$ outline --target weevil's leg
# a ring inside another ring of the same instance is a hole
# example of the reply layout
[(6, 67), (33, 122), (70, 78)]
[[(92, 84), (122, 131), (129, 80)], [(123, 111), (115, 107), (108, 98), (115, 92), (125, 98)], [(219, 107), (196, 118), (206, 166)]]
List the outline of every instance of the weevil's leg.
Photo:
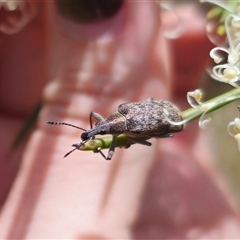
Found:
[(106, 160), (111, 160), (111, 159), (113, 155), (115, 150), (116, 136), (113, 136), (111, 144), (108, 152), (108, 156), (107, 156)]
[(94, 118), (99, 122), (101, 122), (105, 120), (101, 115), (95, 112), (91, 112), (89, 118), (90, 116), (90, 126), (91, 130), (93, 127), (92, 118)]
[(106, 157), (104, 153), (102, 152), (100, 146), (97, 150), (93, 151), (96, 153), (100, 153), (105, 160), (111, 160), (112, 157), (114, 153), (116, 140), (116, 136), (113, 136), (112, 139), (111, 145), (110, 145), (107, 157)]
[[(98, 149), (94, 151), (96, 153), (100, 153), (105, 160), (111, 160), (112, 156), (113, 156), (114, 150), (113, 150), (110, 155), (110, 148), (109, 150), (107, 158), (103, 152), (102, 153), (100, 146)], [(110, 147), (111, 149), (111, 146)]]
[(144, 145), (146, 146), (150, 146), (153, 145), (149, 142), (143, 139), (134, 138), (130, 137), (127, 136), (127, 137), (131, 142)]
[(103, 152), (102, 152), (100, 147), (95, 151), (93, 152), (98, 153), (100, 153), (105, 160), (107, 160), (107, 158)]

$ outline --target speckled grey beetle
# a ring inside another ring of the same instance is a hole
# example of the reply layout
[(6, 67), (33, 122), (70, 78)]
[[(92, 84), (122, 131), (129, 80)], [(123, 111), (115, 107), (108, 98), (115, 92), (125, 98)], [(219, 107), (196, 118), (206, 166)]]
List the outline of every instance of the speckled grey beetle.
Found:
[[(160, 100), (154, 100), (150, 98), (143, 102), (124, 103), (118, 106), (118, 111), (111, 114), (105, 120), (100, 114), (93, 112), (90, 113), (90, 131), (67, 123), (51, 122), (46, 122), (50, 124), (61, 124), (75, 127), (84, 131), (81, 136), (83, 143), (93, 138), (97, 135), (112, 134), (112, 141), (107, 157), (101, 152), (101, 148), (97, 151), (107, 160), (111, 160), (114, 153), (116, 137), (121, 134), (124, 134), (128, 139), (130, 143), (139, 143), (147, 146), (151, 146), (151, 142), (146, 141), (151, 138), (161, 138), (172, 137), (174, 132), (179, 132), (183, 130), (183, 125), (176, 125), (169, 122), (182, 122), (182, 117), (181, 113), (171, 102)], [(78, 148), (82, 143), (72, 145), (76, 148), (65, 155), (65, 157)], [(95, 127), (93, 127), (92, 121), (94, 117), (97, 121)], [(168, 118), (167, 120), (164, 114), (164, 108), (168, 113)]]

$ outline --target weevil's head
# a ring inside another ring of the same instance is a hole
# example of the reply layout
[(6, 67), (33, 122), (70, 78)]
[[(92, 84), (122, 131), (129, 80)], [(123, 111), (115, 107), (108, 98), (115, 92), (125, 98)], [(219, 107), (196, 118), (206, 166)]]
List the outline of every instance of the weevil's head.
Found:
[(85, 132), (81, 134), (81, 139), (84, 141), (88, 139), (89, 139), (88, 134), (89, 133)]

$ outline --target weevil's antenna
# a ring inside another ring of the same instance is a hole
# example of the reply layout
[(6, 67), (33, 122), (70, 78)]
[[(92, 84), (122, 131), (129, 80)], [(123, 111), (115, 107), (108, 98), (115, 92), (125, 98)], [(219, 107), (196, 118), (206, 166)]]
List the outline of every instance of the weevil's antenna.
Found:
[(63, 158), (65, 158), (69, 155), (78, 148), (75, 148), (73, 149), (67, 153), (65, 154)]
[(76, 144), (72, 144), (73, 147), (76, 147), (64, 155), (64, 158), (71, 154), (72, 152), (78, 149), (83, 145), (85, 144), (84, 143), (80, 143)]
[(52, 125), (64, 125), (76, 128), (82, 130), (86, 132), (88, 130), (85, 129), (71, 124), (62, 122), (54, 122), (48, 121), (45, 123)]

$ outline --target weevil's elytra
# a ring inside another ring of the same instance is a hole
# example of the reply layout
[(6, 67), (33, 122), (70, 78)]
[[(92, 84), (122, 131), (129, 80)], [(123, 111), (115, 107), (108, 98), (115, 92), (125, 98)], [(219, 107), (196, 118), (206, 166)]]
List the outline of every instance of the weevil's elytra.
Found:
[[(80, 148), (85, 143), (90, 140), (94, 141), (94, 137), (97, 135), (111, 134), (113, 136), (110, 148), (109, 149), (107, 157), (102, 153), (100, 147), (97, 151), (107, 160), (110, 160), (113, 155), (115, 147), (116, 136), (123, 134), (127, 137), (130, 143), (139, 143), (147, 146), (151, 146), (151, 142), (146, 141), (151, 138), (157, 138), (172, 137), (174, 133), (182, 131), (184, 126), (170, 123), (169, 120), (172, 122), (179, 122), (183, 121), (181, 112), (171, 102), (160, 100), (154, 100), (150, 98), (143, 102), (124, 103), (118, 106), (118, 111), (111, 114), (105, 120), (100, 114), (93, 112), (90, 113), (90, 123), (91, 129), (84, 132), (81, 136), (82, 142), (79, 144), (73, 144), (75, 148), (64, 156), (69, 155), (73, 151)], [(72, 126), (72, 124), (47, 122), (50, 124), (62, 124)], [(97, 120), (95, 127), (93, 127), (92, 118)], [(164, 110), (168, 111), (168, 119), (165, 118)], [(83, 130), (82, 128), (76, 127)]]

